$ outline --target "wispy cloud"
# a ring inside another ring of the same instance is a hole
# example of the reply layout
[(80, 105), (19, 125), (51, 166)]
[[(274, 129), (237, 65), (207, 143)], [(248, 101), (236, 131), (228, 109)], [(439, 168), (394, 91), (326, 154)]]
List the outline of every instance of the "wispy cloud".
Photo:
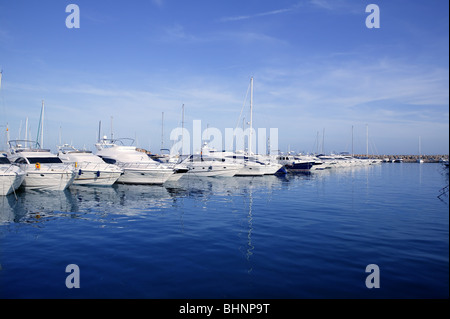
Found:
[(297, 3), (296, 5), (286, 8), (279, 9), (270, 11), (257, 13), (253, 14), (236, 16), (226, 17), (220, 19), (221, 22), (229, 22), (243, 20), (267, 16), (277, 15), (293, 11), (295, 9), (299, 6)]

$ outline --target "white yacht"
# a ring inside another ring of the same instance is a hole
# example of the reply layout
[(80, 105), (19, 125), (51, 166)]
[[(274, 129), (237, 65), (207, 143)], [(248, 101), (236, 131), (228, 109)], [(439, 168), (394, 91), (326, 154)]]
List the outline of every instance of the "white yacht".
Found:
[(162, 184), (168, 180), (174, 173), (174, 169), (160, 163), (152, 159), (145, 153), (138, 151), (135, 146), (124, 146), (124, 140), (132, 140), (127, 138), (117, 139), (108, 139), (105, 137), (95, 145), (98, 151), (97, 155), (103, 159), (107, 163), (114, 164), (120, 167), (124, 171), (117, 181), (118, 183), (133, 184)]
[(12, 164), (8, 158), (2, 154), (0, 156), (0, 195), (8, 195), (10, 194), (20, 187), (25, 177), (25, 172), (17, 166)]
[(228, 151), (218, 151), (204, 147), (202, 152), (210, 157), (214, 158), (223, 162), (232, 164), (237, 165), (239, 169), (235, 176), (262, 176), (265, 174), (264, 165), (262, 162), (256, 160), (256, 158), (252, 156), (251, 157), (247, 156), (245, 152), (241, 151), (236, 152)]
[[(51, 152), (47, 149), (41, 149), (37, 142), (14, 140), (9, 141), (10, 149), (8, 156), (11, 162), (20, 167), (26, 174), (22, 184), (25, 189), (42, 190), (64, 190), (72, 184), (75, 178), (75, 168), (73, 164), (64, 164), (59, 157)], [(38, 147), (34, 148), (27, 147), (27, 144), (32, 145), (34, 144)], [(26, 148), (21, 143), (25, 143)]]
[(241, 170), (242, 166), (226, 160), (205, 155), (201, 154), (197, 154), (195, 155), (191, 155), (181, 162), (181, 164), (188, 169), (187, 176), (212, 177), (230, 177), (234, 176)]
[(314, 165), (315, 161), (311, 159), (304, 159), (299, 157), (301, 156), (297, 155), (298, 156), (290, 155), (279, 155), (277, 158), (279, 164), (283, 165), (287, 171), (292, 173), (299, 172), (307, 172), (311, 170), (311, 169)]
[[(173, 156), (169, 154), (162, 154), (158, 155), (150, 155), (150, 159), (151, 158), (156, 161), (161, 163), (169, 168), (171, 168), (174, 170), (174, 174), (173, 174), (168, 178), (167, 182), (172, 181), (177, 181), (185, 175), (188, 171), (188, 169), (185, 164), (182, 163), (182, 160), (179, 155), (175, 155)], [(165, 150), (167, 149), (163, 149), (161, 151)], [(169, 151), (168, 148), (167, 151)]]
[(88, 185), (109, 186), (115, 183), (124, 171), (116, 165), (106, 163), (98, 156), (94, 155), (91, 151), (79, 150), (67, 144), (59, 147), (58, 156), (64, 163), (73, 163), (76, 169), (76, 176), (73, 184), (82, 185)]

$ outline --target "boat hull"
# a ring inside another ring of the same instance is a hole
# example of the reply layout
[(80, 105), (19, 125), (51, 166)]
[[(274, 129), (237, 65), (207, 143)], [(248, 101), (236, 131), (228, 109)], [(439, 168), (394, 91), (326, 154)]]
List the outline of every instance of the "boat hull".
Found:
[(76, 177), (73, 182), (74, 185), (87, 185), (106, 186), (110, 186), (114, 184), (121, 176), (122, 172), (118, 171), (114, 172), (97, 170), (77, 170)]
[(118, 183), (129, 184), (164, 184), (168, 180), (170, 176), (174, 174), (173, 169), (141, 169), (125, 168), (123, 173), (117, 181)]
[(196, 167), (190, 168), (188, 172), (187, 171), (187, 176), (209, 177), (231, 177), (235, 176), (238, 172), (240, 168), (221, 168), (204, 166), (202, 167)]
[(27, 172), (24, 180), (22, 185), (25, 189), (34, 190), (39, 190), (60, 191), (64, 190), (70, 186), (73, 182), (75, 178), (75, 171), (65, 171), (61, 172), (55, 171), (33, 171), (31, 172)]
[(0, 196), (4, 196), (8, 195), (12, 193), (21, 186), (25, 177), (25, 173), (17, 173), (13, 174), (10, 174), (0, 175)]

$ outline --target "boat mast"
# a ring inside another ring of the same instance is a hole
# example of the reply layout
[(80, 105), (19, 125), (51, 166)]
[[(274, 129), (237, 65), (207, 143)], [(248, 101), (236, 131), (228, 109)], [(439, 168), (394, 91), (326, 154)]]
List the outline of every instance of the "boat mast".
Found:
[(182, 127), (182, 138), (181, 142), (182, 140), (181, 149), (181, 154), (179, 155), (183, 155), (184, 145), (184, 104), (182, 104), (182, 123), (181, 121)]
[(252, 124), (253, 103), (253, 77), (251, 77), (250, 88), (250, 125), (249, 144), (249, 152), (248, 150), (249, 155), (251, 155), (252, 149), (252, 133), (253, 129)]
[(369, 157), (369, 148), (368, 135), (369, 133), (368, 124), (366, 124), (366, 156)]
[(40, 143), (40, 147), (42, 150), (43, 146), (43, 135), (44, 117), (44, 100), (42, 100), (42, 104), (40, 118), (37, 135), (36, 142), (36, 148), (38, 143)]
[(164, 112), (162, 112), (162, 118), (161, 133), (161, 151), (164, 147)]

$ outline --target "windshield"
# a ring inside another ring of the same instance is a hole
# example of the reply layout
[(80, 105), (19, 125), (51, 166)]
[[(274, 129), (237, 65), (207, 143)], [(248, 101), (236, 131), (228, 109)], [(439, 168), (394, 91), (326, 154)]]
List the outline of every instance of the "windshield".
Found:
[(57, 157), (28, 157), (28, 160), (30, 164), (40, 163), (43, 164), (49, 164), (60, 163), (64, 163)]
[(0, 164), (11, 164), (11, 163), (8, 158), (4, 157), (0, 157)]

